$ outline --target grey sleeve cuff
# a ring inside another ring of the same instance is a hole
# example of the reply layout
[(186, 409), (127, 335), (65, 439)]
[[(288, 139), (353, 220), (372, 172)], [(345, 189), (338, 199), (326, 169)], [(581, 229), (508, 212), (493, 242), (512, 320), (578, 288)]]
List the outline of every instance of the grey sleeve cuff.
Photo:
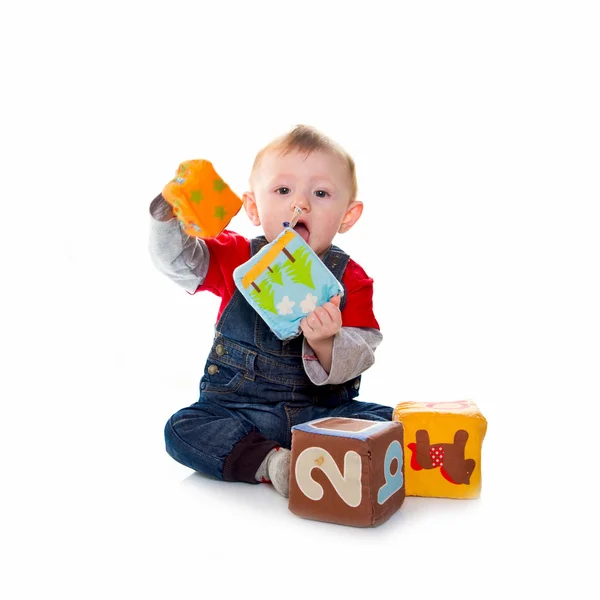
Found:
[(168, 212), (165, 207), (170, 208), (167, 202), (159, 195), (151, 204), (150, 209), (151, 219), (150, 228), (149, 251), (152, 262), (158, 270), (187, 291), (193, 293), (204, 280), (208, 270), (210, 255), (205, 242), (201, 239), (189, 236), (183, 232), (177, 219), (161, 220)]
[(164, 221), (174, 218), (173, 211), (171, 205), (167, 203), (161, 193), (150, 203), (150, 213), (153, 218), (157, 220)]
[(311, 347), (304, 338), (303, 343), (303, 362), (305, 371), (312, 383), (316, 385), (339, 384), (355, 378), (373, 365), (375, 360), (374, 351), (384, 338), (378, 329), (365, 328), (343, 327), (334, 338), (331, 370), (329, 374), (323, 369)]

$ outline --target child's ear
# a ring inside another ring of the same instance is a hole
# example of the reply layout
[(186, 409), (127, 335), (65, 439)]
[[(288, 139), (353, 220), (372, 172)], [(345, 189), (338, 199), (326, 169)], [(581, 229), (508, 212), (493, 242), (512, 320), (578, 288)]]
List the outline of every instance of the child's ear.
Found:
[(353, 201), (348, 208), (338, 231), (340, 233), (344, 233), (354, 226), (354, 225), (359, 219), (362, 213), (363, 209), (363, 203), (360, 201)]
[(245, 210), (252, 224), (256, 226), (260, 225), (260, 220), (257, 207), (255, 198), (253, 192), (245, 192), (242, 198)]

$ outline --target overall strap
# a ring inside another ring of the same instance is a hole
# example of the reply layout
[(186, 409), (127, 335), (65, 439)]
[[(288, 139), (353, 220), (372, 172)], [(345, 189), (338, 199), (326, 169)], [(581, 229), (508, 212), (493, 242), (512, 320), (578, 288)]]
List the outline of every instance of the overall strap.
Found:
[(251, 239), (251, 256), (253, 256), (261, 250), (267, 243), (265, 236), (259, 236)]
[(350, 259), (349, 255), (335, 245), (331, 245), (327, 251), (323, 258), (323, 262), (341, 284), (344, 290), (344, 293), (341, 300), (340, 309), (342, 311), (346, 303), (347, 291), (342, 279), (346, 268)]

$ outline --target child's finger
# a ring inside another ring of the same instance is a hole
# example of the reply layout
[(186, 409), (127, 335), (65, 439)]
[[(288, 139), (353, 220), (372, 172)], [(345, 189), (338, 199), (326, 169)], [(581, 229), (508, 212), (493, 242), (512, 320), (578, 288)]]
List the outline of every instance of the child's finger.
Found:
[(311, 312), (306, 318), (307, 323), (309, 327), (310, 327), (314, 330), (320, 327), (322, 323), (322, 321), (316, 311)]
[(301, 328), (303, 333), (307, 336), (311, 336), (315, 334), (316, 332), (315, 330), (317, 326), (313, 327), (310, 323), (308, 317), (301, 320), (300, 325)]
[(314, 315), (321, 324), (322, 324), (326, 323), (329, 319), (330, 317), (328, 312), (323, 306), (319, 307), (318, 307), (313, 311), (312, 311), (311, 315)]
[(321, 308), (327, 313), (328, 317), (333, 321), (337, 320), (341, 314), (339, 307), (339, 295), (333, 298), (337, 298), (338, 300), (337, 304), (331, 301), (324, 304)]

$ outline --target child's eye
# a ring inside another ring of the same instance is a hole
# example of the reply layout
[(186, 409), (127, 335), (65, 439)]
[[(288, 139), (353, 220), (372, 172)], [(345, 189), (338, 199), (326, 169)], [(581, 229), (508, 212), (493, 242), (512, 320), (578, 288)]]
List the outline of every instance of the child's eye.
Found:
[(281, 195), (288, 195), (291, 191), (289, 188), (285, 187), (279, 187), (281, 188), (277, 188), (276, 193), (280, 194)]
[(331, 195), (326, 191), (324, 190), (317, 190), (315, 193), (316, 196), (320, 198), (324, 198)]

